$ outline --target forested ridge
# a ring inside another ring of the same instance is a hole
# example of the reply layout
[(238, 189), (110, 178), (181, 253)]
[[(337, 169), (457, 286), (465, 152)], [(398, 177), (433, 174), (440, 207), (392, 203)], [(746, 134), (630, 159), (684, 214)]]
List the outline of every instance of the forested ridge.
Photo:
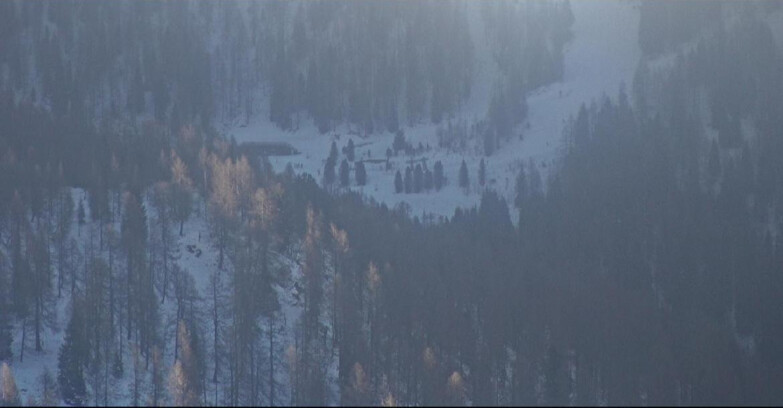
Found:
[[(516, 176), (516, 199), (508, 203), (486, 186), (478, 208), (459, 209), (448, 220), (414, 216), (405, 205), (389, 208), (357, 193), (330, 193), (311, 175), (295, 173), (292, 167), (276, 174), (264, 156), (248, 155), (211, 124), (218, 111), (247, 109), (242, 82), (217, 86), (214, 81), (232, 77), (210, 71), (210, 90), (197, 90), (176, 74), (164, 97), (153, 84), (143, 99), (171, 98), (159, 116), (144, 102), (137, 119), (108, 116), (89, 121), (103, 93), (94, 73), (72, 83), (83, 86), (79, 97), (40, 92), (36, 86), (5, 86), (0, 103), (0, 372), (2, 404), (255, 405), (507, 405), (780, 404), (783, 373), (783, 313), (781, 261), (783, 122), (780, 46), (764, 16), (771, 3), (755, 3), (728, 24), (691, 31), (640, 34), (640, 48), (652, 55), (691, 41), (664, 69), (642, 60), (633, 83), (602, 99), (585, 103), (565, 129), (562, 154), (544, 179), (536, 162), (527, 163)], [(58, 13), (105, 13), (123, 20), (144, 12), (167, 17), (142, 19), (152, 27), (135, 35), (152, 35), (165, 24), (195, 24), (179, 8), (209, 16), (236, 13), (240, 3), (0, 2), (16, 18), (3, 38), (48, 38), (17, 19)], [(249, 3), (247, 7), (303, 15), (292, 33), (329, 22), (331, 13), (354, 13), (365, 28), (335, 24), (336, 45), (375, 29), (376, 6), (408, 22), (407, 13), (434, 19), (460, 11), (465, 3), (449, 2), (414, 7), (316, 2), (290, 9), (277, 3)], [(337, 116), (286, 100), (293, 79), (271, 79), (269, 116), (281, 127), (295, 126), (298, 112), (326, 125), (341, 120), (393, 129), (383, 107), (407, 95), (356, 89), (372, 95), (374, 111), (353, 117), (349, 106)], [(44, 355), (55, 361), (22, 397), (13, 377), (16, 366)], [(449, 103), (458, 104), (466, 83), (445, 81)], [(525, 79), (500, 88), (524, 97), (536, 81)], [(186, 269), (184, 261), (203, 257), (215, 261), (208, 268)], [(650, 2), (641, 2), (642, 22), (658, 11)], [(28, 70), (9, 67), (5, 54), (5, 81)], [(431, 103), (417, 114), (451, 111)], [(427, 65), (444, 63), (436, 53), (426, 52)], [(55, 351), (50, 342), (55, 328), (63, 336)], [(511, 74), (534, 53), (506, 66)], [(333, 165), (349, 156), (334, 149)], [(138, 39), (139, 50), (159, 42)], [(330, 64), (314, 62), (320, 76)], [(75, 32), (101, 20), (88, 18)], [(154, 68), (137, 69), (145, 79)], [(462, 173), (445, 176), (461, 183)], [(324, 81), (344, 92), (350, 87)], [(162, 52), (159, 58), (188, 55)]]
[[(470, 94), (477, 81), (494, 80), (496, 98), (513, 108), (524, 103), (525, 92), (562, 77), (562, 51), (573, 19), (568, 2), (494, 3), (471, 5), (465, 2), (381, 2), (377, 3), (254, 1), (154, 2), (113, 1), (96, 3), (70, 0), (42, 2), (7, 1), (1, 7), (4, 28), (1, 34), (3, 72), (0, 81), (5, 92), (12, 91), (15, 101), (25, 101), (44, 107), (55, 115), (132, 119), (141, 116), (172, 125), (174, 129), (189, 122), (246, 121), (254, 115), (263, 115), (284, 130), (298, 129), (300, 120), (311, 118), (323, 133), (342, 123), (351, 123), (366, 134), (384, 130), (396, 131), (401, 125), (441, 121), (454, 113)], [(496, 78), (477, 78), (474, 74), (477, 48), (487, 48), (502, 74)]]

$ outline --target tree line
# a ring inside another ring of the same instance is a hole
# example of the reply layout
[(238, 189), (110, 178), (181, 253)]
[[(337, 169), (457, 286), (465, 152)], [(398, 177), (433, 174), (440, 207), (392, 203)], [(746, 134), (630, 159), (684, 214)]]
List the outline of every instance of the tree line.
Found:
[[(3, 29), (0, 38), (4, 50), (0, 62), (7, 70), (0, 81), (3, 91), (12, 90), (15, 102), (21, 100), (43, 108), (57, 116), (89, 116), (153, 119), (166, 124), (174, 132), (187, 123), (203, 124), (214, 121), (248, 123), (251, 117), (266, 117), (284, 130), (297, 129), (302, 121), (310, 117), (322, 133), (346, 122), (364, 135), (427, 122), (438, 123), (454, 115), (469, 96), (474, 82), (475, 47), (491, 47), (505, 78), (498, 87), (491, 115), (499, 123), (498, 131), (503, 137), (524, 103), (525, 92), (562, 77), (562, 50), (573, 22), (568, 1), (518, 5), (504, 3), (475, 5), (458, 1), (439, 2), (303, 3), (280, 1), (260, 3), (249, 1), (215, 2), (138, 3), (127, 1), (98, 3), (71, 0), (36, 2), (6, 2), (0, 8)], [(470, 30), (474, 13), (487, 32), (487, 42)]]

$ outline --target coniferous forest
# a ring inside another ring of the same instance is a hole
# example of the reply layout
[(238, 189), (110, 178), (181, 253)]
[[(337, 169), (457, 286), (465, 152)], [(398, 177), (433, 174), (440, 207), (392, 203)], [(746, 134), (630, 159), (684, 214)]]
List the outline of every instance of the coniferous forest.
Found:
[[(554, 1), (165, 1), (7, 0), (0, 7), (0, 405), (266, 406), (279, 405), (778, 405), (783, 403), (783, 208), (783, 10), (781, 1), (627, 1), (606, 0)], [(635, 22), (631, 31), (613, 41), (630, 41), (636, 53), (630, 80), (579, 103), (551, 126), (538, 127), (542, 109), (566, 110), (557, 100), (574, 100), (580, 85), (569, 69), (594, 57), (580, 50), (587, 19), (598, 17), (603, 7), (620, 7)], [(291, 155), (312, 163), (306, 168), (264, 150), (273, 136), (296, 145)], [(438, 215), (437, 204), (474, 197), (476, 204)], [(259, 123), (258, 140), (237, 140), (231, 129), (250, 129)], [(553, 150), (552, 157), (529, 152), (540, 135)]]

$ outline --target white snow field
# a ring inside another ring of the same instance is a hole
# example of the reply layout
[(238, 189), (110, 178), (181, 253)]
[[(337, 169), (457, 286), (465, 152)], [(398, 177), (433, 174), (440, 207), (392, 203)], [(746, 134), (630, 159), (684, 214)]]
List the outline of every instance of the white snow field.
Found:
[[(420, 143), (432, 149), (416, 156), (397, 156), (391, 158), (392, 170), (385, 170), (385, 163), (366, 163), (369, 184), (362, 187), (356, 186), (351, 172), (352, 184), (350, 188), (391, 207), (404, 203), (410, 206), (412, 217), (427, 214), (450, 217), (457, 207), (467, 208), (478, 204), (482, 191), (477, 182), (479, 161), (484, 157), (486, 164), (486, 188), (496, 190), (511, 206), (515, 193), (515, 179), (521, 164), (533, 160), (538, 166), (544, 179), (558, 153), (564, 128), (570, 117), (575, 116), (582, 103), (589, 104), (605, 95), (615, 99), (623, 82), (629, 92), (636, 66), (641, 54), (637, 42), (638, 6), (635, 2), (612, 0), (580, 0), (571, 2), (575, 22), (573, 28), (574, 37), (565, 49), (565, 71), (563, 80), (538, 89), (528, 97), (528, 120), (514, 131), (514, 136), (489, 157), (485, 157), (480, 149), (456, 153), (439, 148), (436, 133), (437, 126), (428, 124), (404, 127), (406, 139), (415, 147)], [(350, 130), (346, 125), (328, 134), (320, 134), (312, 123), (304, 121), (297, 132), (282, 131), (263, 117), (257, 117), (246, 126), (229, 125), (225, 129), (226, 134), (235, 137), (237, 141), (287, 142), (300, 151), (300, 155), (269, 157), (275, 171), (282, 171), (289, 162), (297, 173), (307, 172), (320, 182), (326, 158), (333, 140), (337, 142), (339, 152), (351, 137), (356, 145), (356, 160), (384, 159), (386, 150), (392, 143), (393, 135), (389, 133), (371, 135), (365, 139), (349, 134)], [(469, 6), (471, 28), (478, 57), (471, 97), (454, 119), (471, 123), (486, 116), (495, 64), (485, 44), (478, 2), (472, 2)], [(398, 169), (404, 175), (407, 160), (425, 158), (431, 170), (436, 161), (442, 161), (448, 185), (439, 192), (412, 194), (395, 194), (394, 177)], [(463, 158), (468, 166), (471, 187), (466, 191), (457, 186), (458, 169)], [(516, 211), (511, 211), (512, 220), (516, 219)], [(344, 158), (341, 153), (337, 164)]]

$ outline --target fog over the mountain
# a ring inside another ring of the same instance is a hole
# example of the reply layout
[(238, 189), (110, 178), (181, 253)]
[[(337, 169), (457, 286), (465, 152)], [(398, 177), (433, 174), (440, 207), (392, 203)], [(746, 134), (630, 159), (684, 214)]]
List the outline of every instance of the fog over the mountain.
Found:
[(783, 2), (776, 0), (731, 1), (583, 0), (170, 1), (0, 0), (0, 405), (268, 406), (277, 405), (780, 405), (783, 401), (783, 213)]

